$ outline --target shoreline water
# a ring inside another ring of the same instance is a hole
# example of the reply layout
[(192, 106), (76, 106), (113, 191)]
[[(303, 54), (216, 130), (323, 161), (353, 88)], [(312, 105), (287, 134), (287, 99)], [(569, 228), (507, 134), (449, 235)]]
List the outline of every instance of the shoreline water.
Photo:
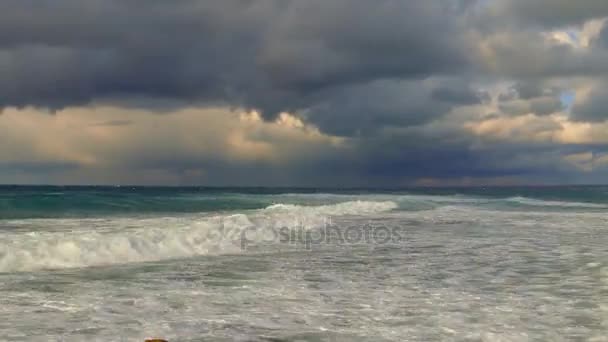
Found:
[(482, 340), (486, 341), (569, 340), (601, 340), (607, 329), (605, 292), (608, 284), (608, 237), (606, 233), (607, 188), (593, 188), (564, 188), (561, 196), (551, 189), (529, 194), (518, 189), (460, 193), (311, 193), (245, 194), (166, 190), (160, 192), (117, 189), (100, 192), (80, 189), (59, 194), (56, 189), (25, 193), (0, 191), (0, 212), (19, 212), (13, 217), (0, 217), (0, 336), (7, 341), (59, 340), (63, 341), (106, 340), (142, 341), (151, 336), (161, 336), (170, 341), (223, 340), (271, 341), (404, 341)]

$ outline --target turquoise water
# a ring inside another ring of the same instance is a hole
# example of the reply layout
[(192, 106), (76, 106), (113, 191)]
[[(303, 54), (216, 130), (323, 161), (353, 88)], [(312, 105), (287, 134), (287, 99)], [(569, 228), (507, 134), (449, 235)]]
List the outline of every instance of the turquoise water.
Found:
[[(348, 196), (383, 195), (387, 196), (412, 195), (447, 196), (464, 196), (497, 201), (504, 200), (505, 205), (517, 205), (519, 198), (524, 203), (526, 199), (535, 200), (608, 204), (608, 187), (601, 186), (541, 187), (462, 188), (364, 189), (347, 189), (257, 188), (174, 188), (132, 187), (58, 187), (46, 186), (34, 187), (12, 186), (0, 186), (0, 218), (84, 217), (91, 217), (104, 215), (214, 212), (218, 211), (260, 209), (279, 201), (293, 203), (308, 203), (321, 202), (323, 194)], [(285, 196), (286, 194), (303, 196)]]
[(603, 341), (608, 340), (608, 187), (583, 187), (400, 189), (287, 189), (76, 187), (0, 187), (0, 341), (141, 341), (150, 337), (163, 337), (173, 341)]

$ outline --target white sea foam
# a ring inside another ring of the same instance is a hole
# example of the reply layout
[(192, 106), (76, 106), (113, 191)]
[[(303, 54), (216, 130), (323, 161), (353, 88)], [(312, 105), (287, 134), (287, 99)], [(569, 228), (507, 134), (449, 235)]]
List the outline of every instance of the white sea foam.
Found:
[(9, 272), (82, 267), (154, 261), (203, 255), (228, 254), (241, 252), (243, 238), (250, 240), (252, 236), (263, 239), (265, 234), (242, 234), (286, 227), (310, 228), (321, 227), (331, 216), (356, 215), (368, 215), (394, 209), (398, 206), (392, 202), (378, 202), (356, 201), (313, 207), (277, 204), (262, 210), (241, 214), (207, 217), (193, 216), (187, 217), (139, 219), (135, 218), (97, 219), (88, 220), (83, 219), (34, 220), (30, 221), (49, 225), (54, 224), (69, 228), (60, 230), (16, 232), (0, 234), (0, 272)]
[(399, 203), (402, 207), (407, 208), (421, 204), (427, 204), (435, 206), (456, 205), (468, 205), (472, 206), (481, 205), (489, 205), (505, 203), (510, 204), (516, 204), (525, 206), (544, 207), (583, 208), (596, 209), (608, 209), (608, 204), (568, 201), (556, 201), (538, 199), (521, 196), (517, 196), (505, 198), (497, 198), (477, 196), (451, 195), (434, 195), (412, 194), (371, 194), (359, 195), (337, 194), (292, 194), (280, 195), (280, 197), (297, 198), (306, 201), (325, 201), (329, 200), (338, 201), (351, 201), (348, 203), (353, 203), (360, 199), (376, 205), (391, 203)]
[[(508, 199), (490, 199), (481, 203), (457, 200), (417, 207), (418, 200), (364, 196), (357, 202), (327, 204), (322, 206), (274, 205), (265, 209), (218, 216), (184, 215), (171, 217), (22, 220), (0, 222), (13, 227), (0, 233), (1, 267), (18, 271), (55, 267), (73, 267), (113, 263), (114, 267), (63, 272), (0, 273), (0, 336), (7, 340), (100, 341), (140, 341), (157, 336), (173, 341), (198, 339), (211, 340), (265, 340), (414, 341), (605, 341), (608, 306), (603, 290), (608, 286), (607, 212), (600, 210), (554, 210), (550, 207), (509, 205)], [(350, 224), (375, 222), (399, 229), (403, 237), (398, 244), (375, 244), (350, 246), (340, 245), (337, 239), (312, 252), (283, 253), (280, 245), (258, 245), (260, 253), (170, 261), (166, 259), (241, 250), (222, 234), (279, 225), (313, 228), (335, 215), (338, 229), (349, 230)], [(164, 260), (153, 267), (124, 263), (132, 261)], [(5, 258), (16, 253), (22, 255), (19, 260)], [(203, 240), (211, 235), (216, 239), (213, 243)], [(403, 210), (390, 210), (396, 206), (395, 201)], [(42, 263), (48, 257), (50, 266)], [(340, 202), (353, 200), (341, 197)]]
[(602, 204), (590, 203), (578, 202), (556, 201), (541, 200), (524, 197), (518, 196), (516, 197), (512, 197), (507, 199), (507, 201), (525, 205), (536, 206), (559, 207), (587, 208), (608, 208), (608, 206)]
[(398, 206), (394, 201), (351, 201), (347, 202), (329, 205), (315, 206), (314, 207), (288, 204), (277, 204), (269, 206), (264, 210), (267, 212), (287, 212), (296, 213), (300, 215), (363, 215), (389, 211), (397, 208)]

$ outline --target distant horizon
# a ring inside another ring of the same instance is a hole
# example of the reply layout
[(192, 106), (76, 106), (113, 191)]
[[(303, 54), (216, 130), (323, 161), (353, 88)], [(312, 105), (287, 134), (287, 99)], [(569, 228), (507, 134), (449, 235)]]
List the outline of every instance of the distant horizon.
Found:
[(608, 0), (0, 0), (0, 309), (0, 338), (12, 341), (157, 341), (404, 341), (606, 341), (608, 321), (608, 233)]
[(359, 186), (297, 186), (250, 186), (246, 185), (242, 186), (236, 185), (120, 185), (98, 184), (0, 184), (0, 188), (7, 187), (58, 187), (81, 188), (91, 187), (106, 188), (182, 188), (186, 189), (190, 188), (195, 189), (197, 188), (202, 189), (287, 189), (320, 190), (326, 189), (335, 190), (386, 190), (429, 189), (438, 188), (436, 189), (481, 188), (548, 188), (571, 187), (607, 187), (608, 184), (531, 184), (509, 185), (421, 185), (388, 187), (382, 186), (371, 187)]

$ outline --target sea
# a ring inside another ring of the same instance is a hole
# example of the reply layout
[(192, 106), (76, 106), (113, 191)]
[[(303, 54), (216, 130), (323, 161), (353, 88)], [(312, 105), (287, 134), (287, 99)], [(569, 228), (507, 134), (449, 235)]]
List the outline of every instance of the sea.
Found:
[(1, 186), (0, 191), (0, 341), (142, 341), (151, 338), (182, 341), (608, 341), (608, 186), (368, 189), (97, 187)]

